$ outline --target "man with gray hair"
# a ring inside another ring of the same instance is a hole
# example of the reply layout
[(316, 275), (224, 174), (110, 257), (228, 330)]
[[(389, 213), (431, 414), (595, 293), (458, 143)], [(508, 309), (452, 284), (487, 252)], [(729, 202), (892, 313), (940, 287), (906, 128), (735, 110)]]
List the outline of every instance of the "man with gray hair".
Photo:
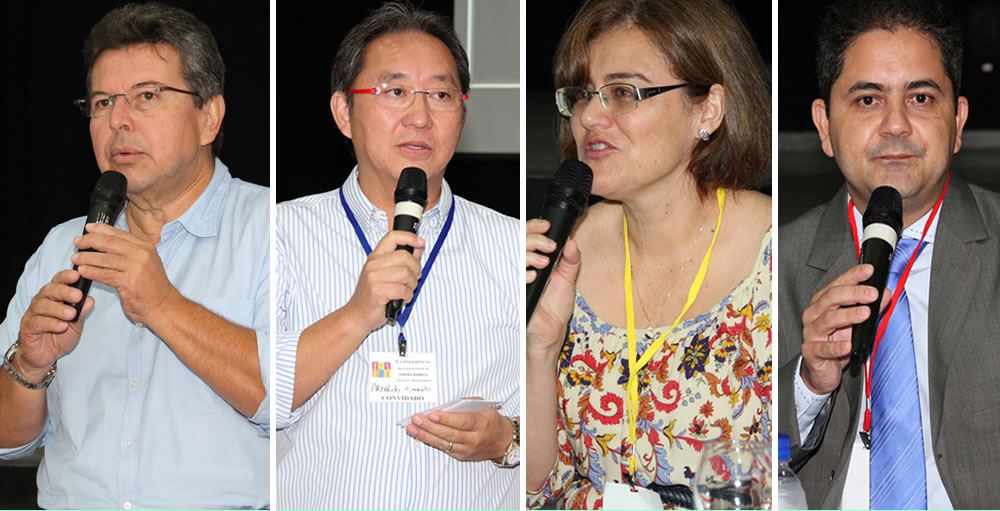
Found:
[[(5, 351), (0, 383), (0, 458), (22, 458), (44, 444), (46, 452), (38, 473), (39, 505), (44, 508), (260, 508), (268, 506), (268, 289), (268, 190), (231, 177), (226, 166), (216, 158), (225, 111), (223, 62), (211, 31), (191, 13), (161, 4), (129, 4), (112, 11), (94, 26), (84, 44), (87, 96), (76, 103), (87, 118), (98, 168), (120, 172), (127, 180), (125, 211), (113, 225), (87, 223), (80, 217), (54, 227), (26, 265), (0, 328), (0, 345)], [(73, 305), (85, 298), (74, 284), (82, 278), (94, 281), (78, 320)]]
[[(354, 148), (358, 164), (340, 189), (278, 204), (276, 236), (277, 355), (275, 396), (279, 451), (277, 467), (277, 503), (279, 508), (461, 509), (518, 508), (520, 291), (521, 281), (519, 223), (515, 220), (454, 195), (442, 177), (461, 136), (470, 79), (467, 56), (447, 20), (405, 4), (387, 3), (354, 27), (342, 41), (333, 66), (330, 107), (337, 126)], [(406, 167), (419, 167), (427, 173), (427, 200), (417, 234), (391, 229), (396, 183)], [(386, 304), (395, 299), (406, 303), (396, 322), (387, 322)], [(458, 399), (463, 411), (428, 409)], [(415, 254), (395, 249), (402, 244), (415, 247)]]

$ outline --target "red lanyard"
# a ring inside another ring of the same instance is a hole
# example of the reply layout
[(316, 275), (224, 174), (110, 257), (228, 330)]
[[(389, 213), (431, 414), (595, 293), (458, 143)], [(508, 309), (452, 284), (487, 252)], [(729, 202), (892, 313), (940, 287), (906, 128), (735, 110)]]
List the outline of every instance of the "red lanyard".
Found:
[[(903, 291), (910, 272), (914, 263), (918, 258), (923, 246), (924, 239), (942, 204), (950, 183), (950, 170), (941, 194), (934, 206), (924, 226), (917, 248), (911, 256), (901, 275), (885, 312), (879, 323), (871, 355), (866, 363), (865, 374), (865, 411), (863, 428), (864, 435), (870, 435), (871, 429), (871, 410), (870, 406), (872, 385), (872, 363), (876, 355), (878, 347), (883, 336), (890, 318)], [(848, 219), (857, 256), (860, 261), (861, 250), (856, 222), (854, 214), (854, 203), (852, 197), (848, 204)]]

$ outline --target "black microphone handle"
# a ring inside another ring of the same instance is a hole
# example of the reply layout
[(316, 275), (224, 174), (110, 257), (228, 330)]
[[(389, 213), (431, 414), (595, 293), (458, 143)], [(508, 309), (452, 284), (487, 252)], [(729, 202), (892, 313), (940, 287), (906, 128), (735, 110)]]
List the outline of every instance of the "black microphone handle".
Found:
[[(112, 225), (117, 214), (113, 204), (102, 204), (103, 208), (95, 207), (88, 215), (86, 223), (100, 223), (108, 225)], [(71, 305), (76, 311), (71, 323), (78, 320), (92, 284), (92, 280), (81, 277), (74, 283), (70, 286), (82, 291), (82, 298), (77, 302)], [(93, 252), (93, 249), (85, 249), (78, 252)], [(87, 234), (86, 225), (84, 226), (83, 235)], [(78, 266), (74, 264), (73, 269), (74, 271), (78, 270)]]
[[(420, 219), (409, 215), (401, 215), (394, 216), (393, 226), (393, 230), (416, 233)], [(386, 304), (386, 317), (389, 322), (394, 325), (403, 305), (402, 299), (394, 299)], [(405, 245), (397, 245), (396, 250), (405, 250), (412, 254), (414, 250), (413, 246)]]
[(530, 320), (546, 286), (551, 273), (558, 261), (564, 246), (575, 224), (579, 213), (569, 209), (546, 203), (543, 208), (540, 218), (548, 220), (550, 224), (550, 230), (544, 235), (556, 243), (556, 248), (554, 252), (547, 254), (550, 260), (548, 265), (544, 268), (537, 270), (536, 279), (528, 285), (526, 291), (527, 309), (526, 322)]
[(878, 291), (878, 298), (867, 306), (870, 308), (870, 316), (863, 322), (852, 327), (852, 351), (851, 362), (859, 366), (867, 360), (874, 343), (879, 317), (879, 311), (889, 272), (891, 259), (894, 249), (892, 245), (880, 238), (872, 238), (865, 241), (862, 246), (861, 264), (872, 264), (874, 268), (873, 275), (860, 284), (873, 287)]
[[(71, 305), (76, 311), (71, 322), (76, 322), (79, 318), (84, 304), (89, 292), (92, 282), (92, 280), (81, 277), (74, 283), (70, 286), (82, 291), (82, 298), (77, 302)], [(74, 271), (78, 270), (78, 266), (73, 264), (73, 269)], [(89, 249), (87, 250), (81, 250), (81, 252), (86, 251), (94, 251)]]

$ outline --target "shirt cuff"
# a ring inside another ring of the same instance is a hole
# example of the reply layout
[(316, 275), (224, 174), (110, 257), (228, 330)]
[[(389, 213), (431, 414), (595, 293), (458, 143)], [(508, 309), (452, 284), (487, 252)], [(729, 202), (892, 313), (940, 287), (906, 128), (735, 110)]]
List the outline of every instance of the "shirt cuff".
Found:
[(258, 356), (261, 380), (265, 390), (265, 395), (258, 407), (254, 415), (250, 417), (250, 421), (259, 426), (266, 432), (265, 436), (269, 436), (270, 410), (270, 386), (269, 353), (270, 347), (268, 331), (255, 330), (258, 349)]
[(284, 429), (295, 423), (301, 415), (301, 408), (294, 410), (292, 408), (294, 395), (295, 375), (298, 342), (302, 331), (278, 333), (276, 337), (275, 388), (275, 401), (276, 429)]
[(0, 448), (0, 460), (12, 460), (24, 458), (30, 455), (42, 445), (47, 429), (48, 424), (46, 420), (46, 426), (36, 438), (27, 444), (18, 447), (6, 448)]
[(800, 355), (796, 367), (794, 381), (795, 394), (796, 414), (799, 431), (799, 438), (803, 439), (807, 438), (815, 422), (816, 418), (829, 398), (831, 393), (819, 395), (811, 391), (802, 380), (800, 371), (801, 369), (802, 358)]

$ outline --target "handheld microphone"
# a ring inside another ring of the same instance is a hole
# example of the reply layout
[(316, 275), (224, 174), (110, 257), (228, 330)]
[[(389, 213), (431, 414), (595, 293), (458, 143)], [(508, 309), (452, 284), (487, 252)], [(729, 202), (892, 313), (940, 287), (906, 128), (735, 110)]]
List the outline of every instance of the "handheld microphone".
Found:
[(566, 160), (560, 166), (548, 187), (539, 218), (550, 221), (550, 229), (545, 235), (556, 243), (556, 249), (549, 254), (550, 263), (544, 268), (537, 270), (537, 277), (527, 288), (527, 321), (529, 321), (547, 284), (549, 277), (578, 218), (587, 205), (592, 187), (593, 173), (589, 166), (577, 160)]
[[(414, 167), (406, 167), (401, 173), (394, 193), (395, 205), (393, 224), (393, 230), (410, 232), (416, 234), (418, 229), (427, 200), (427, 180), (426, 173), (421, 169)], [(395, 325), (403, 304), (401, 299), (395, 299), (386, 304), (386, 318), (391, 325)], [(405, 250), (413, 254), (413, 246), (404, 245), (397, 245), (397, 250)]]
[[(124, 206), (126, 200), (127, 180), (124, 175), (116, 171), (110, 170), (102, 173), (99, 178), (91, 195), (89, 209), (86, 223), (97, 223), (113, 225)], [(92, 284), (91, 280), (80, 277), (72, 286), (82, 291), (82, 297), (76, 304), (71, 304), (76, 311), (72, 321), (77, 321)], [(78, 269), (77, 265), (73, 265), (73, 271)], [(86, 249), (83, 251), (93, 251), (93, 249)]]
[(874, 270), (872, 276), (860, 284), (876, 288), (879, 297), (869, 305), (870, 315), (865, 321), (852, 327), (852, 349), (851, 362), (858, 368), (867, 360), (874, 343), (879, 317), (879, 311), (890, 268), (891, 259), (902, 228), (902, 198), (897, 190), (888, 186), (881, 186), (873, 191), (863, 218), (864, 229), (861, 244), (861, 254), (859, 263), (873, 264)]

